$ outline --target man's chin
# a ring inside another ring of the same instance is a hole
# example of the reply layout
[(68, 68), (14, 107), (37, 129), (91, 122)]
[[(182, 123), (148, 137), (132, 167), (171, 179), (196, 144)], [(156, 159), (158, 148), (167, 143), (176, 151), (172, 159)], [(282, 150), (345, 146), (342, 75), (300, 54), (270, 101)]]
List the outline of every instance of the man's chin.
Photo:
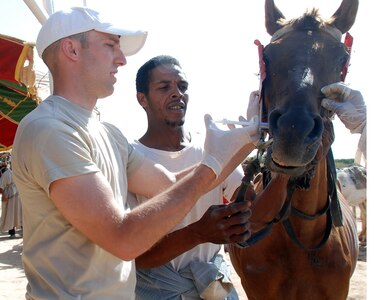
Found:
[(184, 125), (185, 121), (185, 120), (174, 121), (166, 120), (166, 124), (171, 127), (182, 127)]

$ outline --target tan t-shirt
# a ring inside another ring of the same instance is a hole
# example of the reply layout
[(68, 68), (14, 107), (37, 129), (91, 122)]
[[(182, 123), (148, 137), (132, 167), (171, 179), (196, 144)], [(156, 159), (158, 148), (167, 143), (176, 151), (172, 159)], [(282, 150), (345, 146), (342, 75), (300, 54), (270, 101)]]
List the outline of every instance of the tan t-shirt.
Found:
[(130, 209), (126, 202), (127, 186), (127, 175), (136, 169), (142, 161), (143, 156), (133, 149), (118, 129), (109, 124), (99, 122), (94, 114), (60, 97), (50, 96), (22, 120), (16, 134), (12, 156), (13, 162), (14, 178), (22, 200), (24, 219), (24, 231), (23, 262), (28, 282), (27, 299), (134, 299), (135, 267), (134, 262), (124, 262), (96, 245), (75, 229), (60, 213), (49, 198), (49, 186), (55, 180), (86, 173), (102, 172), (110, 184), (116, 200), (123, 205), (125, 210)]

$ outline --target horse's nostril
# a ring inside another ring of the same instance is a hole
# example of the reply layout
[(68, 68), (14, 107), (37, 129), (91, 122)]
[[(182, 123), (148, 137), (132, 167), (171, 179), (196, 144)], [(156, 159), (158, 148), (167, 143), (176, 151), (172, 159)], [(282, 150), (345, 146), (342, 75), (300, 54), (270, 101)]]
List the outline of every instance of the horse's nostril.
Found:
[(324, 126), (323, 127), (323, 122), (320, 116), (316, 116), (318, 117), (314, 118), (314, 126), (312, 130), (308, 136), (310, 138), (314, 139), (321, 136), (322, 135)]
[(311, 162), (314, 158), (320, 146), (324, 127), (322, 118), (318, 115), (310, 112), (297, 106), (286, 109), (280, 108), (275, 109), (270, 113), (269, 117), (270, 135), (273, 139), (272, 148), (272, 159), (280, 165), (291, 166), (302, 166)]
[(269, 118), (269, 129), (271, 133), (275, 136), (280, 135), (290, 136), (295, 136), (295, 139), (299, 139), (302, 141), (306, 139), (306, 143), (321, 137), (324, 127), (322, 118), (318, 115), (312, 115), (306, 111), (294, 110), (287, 110), (275, 109), (270, 113)]
[(269, 116), (269, 131), (274, 134), (277, 133), (278, 129), (278, 122), (280, 118), (282, 115), (281, 111), (276, 109), (271, 112)]

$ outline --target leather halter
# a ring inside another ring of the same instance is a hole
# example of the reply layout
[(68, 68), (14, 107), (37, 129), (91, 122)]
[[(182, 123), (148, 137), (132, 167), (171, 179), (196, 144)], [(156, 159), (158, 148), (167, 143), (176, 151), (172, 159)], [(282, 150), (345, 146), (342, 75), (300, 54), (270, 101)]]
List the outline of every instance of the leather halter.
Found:
[[(325, 207), (314, 215), (308, 215), (295, 208), (291, 204), (292, 196), (297, 184), (291, 180), (288, 181), (287, 192), (287, 198), (279, 213), (279, 217), (274, 219), (263, 228), (251, 236), (247, 241), (237, 243), (236, 245), (243, 248), (253, 245), (265, 237), (271, 232), (272, 228), (275, 223), (281, 222), (287, 234), (294, 243), (301, 248), (307, 251), (318, 250), (326, 243), (330, 235), (332, 229), (332, 225), (339, 226), (343, 226), (343, 219), (340, 204), (338, 200), (336, 187), (334, 178), (336, 178), (336, 172), (332, 150), (330, 148), (327, 157), (328, 181), (328, 188), (327, 201)], [(323, 237), (320, 242), (316, 245), (308, 247), (301, 243), (298, 238), (289, 219), (290, 215), (309, 221), (316, 220), (316, 219), (325, 215), (327, 220), (325, 232)], [(246, 191), (253, 177), (260, 168), (259, 162), (258, 158), (251, 162), (251, 172), (245, 172), (245, 176), (243, 177), (239, 192), (236, 198), (235, 202), (244, 201)]]
[(284, 205), (290, 206), (291, 215), (292, 215), (301, 219), (309, 221), (315, 220), (320, 217), (326, 215), (327, 222), (326, 227), (323, 238), (321, 240), (318, 244), (310, 247), (303, 245), (299, 240), (288, 217), (281, 221), (284, 228), (288, 235), (295, 244), (301, 248), (307, 251), (316, 250), (320, 249), (327, 241), (330, 235), (332, 229), (332, 225), (339, 226), (343, 226), (343, 221), (341, 208), (338, 200), (336, 186), (332, 179), (336, 177), (336, 172), (333, 155), (331, 148), (330, 147), (327, 157), (328, 183), (327, 181), (328, 187), (327, 201), (325, 207), (320, 211), (313, 215), (308, 215), (302, 212), (291, 206), (291, 197), (296, 186), (288, 183), (288, 196), (286, 201)]

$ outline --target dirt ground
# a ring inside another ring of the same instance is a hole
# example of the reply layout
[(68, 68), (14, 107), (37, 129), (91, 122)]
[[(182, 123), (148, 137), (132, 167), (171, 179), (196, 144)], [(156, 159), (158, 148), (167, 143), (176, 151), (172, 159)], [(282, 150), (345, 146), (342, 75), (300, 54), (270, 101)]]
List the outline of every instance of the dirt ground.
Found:
[[(9, 235), (6, 233), (0, 233), (0, 300), (7, 299), (13, 300), (24, 299), (25, 290), (27, 281), (23, 270), (21, 261), (23, 241), (22, 238), (16, 239), (9, 239)], [(354, 274), (351, 280), (350, 291), (347, 300), (363, 300), (367, 299), (367, 248), (362, 246), (361, 248), (359, 260)], [(239, 278), (233, 269), (232, 278), (241, 300), (245, 300), (246, 296), (241, 286)]]

